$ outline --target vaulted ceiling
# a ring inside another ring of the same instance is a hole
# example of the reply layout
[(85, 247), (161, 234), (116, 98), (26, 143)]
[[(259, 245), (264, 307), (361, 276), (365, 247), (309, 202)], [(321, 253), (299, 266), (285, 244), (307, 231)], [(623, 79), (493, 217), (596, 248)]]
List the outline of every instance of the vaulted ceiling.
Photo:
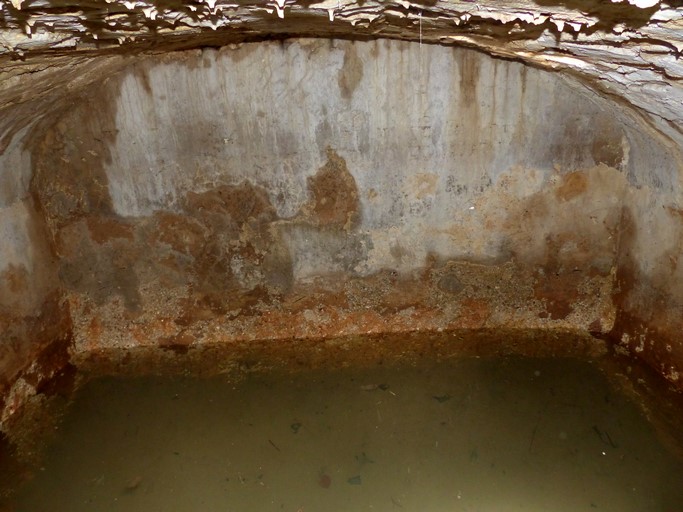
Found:
[(125, 55), (234, 44), (255, 40), (301, 36), (360, 38), (400, 38), (424, 44), (458, 45), (479, 49), (496, 56), (520, 60), (535, 66), (572, 73), (585, 81), (586, 85), (635, 107), (655, 129), (678, 146), (683, 139), (683, 60), (683, 3), (675, 1), (637, 0), (461, 0), (385, 1), (199, 0), (0, 0), (0, 109), (6, 109), (0, 122), (0, 132), (5, 138), (58, 106), (65, 93), (101, 79), (126, 63)]

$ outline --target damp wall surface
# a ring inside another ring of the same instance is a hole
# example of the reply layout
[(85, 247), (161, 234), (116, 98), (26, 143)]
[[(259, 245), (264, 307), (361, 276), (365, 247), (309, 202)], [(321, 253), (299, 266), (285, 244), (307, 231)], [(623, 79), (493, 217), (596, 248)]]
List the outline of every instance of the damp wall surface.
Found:
[[(25, 329), (18, 342), (2, 339), (4, 373), (10, 380), (28, 369), (43, 339), (67, 340), (72, 363), (111, 358), (125, 366), (125, 353), (141, 349), (169, 358), (182, 357), (197, 347), (212, 344), (239, 347), (269, 339), (268, 349), (291, 343), (377, 333), (495, 329), (575, 331), (612, 339), (676, 383), (683, 347), (679, 339), (681, 279), (677, 269), (682, 217), (677, 150), (633, 113), (571, 79), (469, 50), (385, 40), (362, 42), (304, 39), (136, 58), (95, 86), (75, 93), (71, 107), (33, 131), (26, 129), (2, 156), (0, 229), (8, 234), (2, 249), (2, 300), (12, 322), (26, 327), (45, 310), (59, 318), (50, 338)], [(17, 279), (25, 279), (24, 292), (10, 291)]]
[(49, 235), (42, 212), (30, 195), (31, 155), (23, 150), (20, 143), (13, 143), (0, 158), (0, 256), (0, 373), (0, 422), (17, 409), (27, 393), (34, 393), (47, 380), (51, 379), (67, 365), (69, 359), (68, 350), (71, 341), (70, 318), (61, 297), (60, 287), (57, 275), (58, 265), (50, 247)]

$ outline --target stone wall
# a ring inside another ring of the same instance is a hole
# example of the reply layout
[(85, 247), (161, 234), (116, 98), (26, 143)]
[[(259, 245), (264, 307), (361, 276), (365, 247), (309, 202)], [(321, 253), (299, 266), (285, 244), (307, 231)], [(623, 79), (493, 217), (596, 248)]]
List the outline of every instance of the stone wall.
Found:
[(678, 149), (634, 112), (569, 78), (470, 50), (387, 40), (362, 42), (302, 39), (164, 54), (140, 59), (117, 57), (109, 75), (94, 87), (77, 87), (59, 101), (59, 108), (14, 136), (0, 162), (0, 230), (5, 236), (0, 255), (0, 306), (6, 334), (0, 345), (5, 416), (68, 361), (78, 365), (111, 361), (121, 371), (141, 349), (158, 360), (181, 358), (203, 346), (224, 346), (238, 350), (266, 342), (266, 351), (294, 350), (292, 343), (309, 342), (323, 353), (331, 348), (320, 341), (368, 334), (460, 331), (527, 332), (538, 330), (585, 333), (614, 340), (626, 351), (636, 354), (676, 384), (683, 359), (679, 315), (682, 281), (677, 267), (681, 235)]
[(320, 337), (378, 332), (472, 328), (549, 328), (609, 333), (615, 317), (612, 289), (624, 199), (639, 151), (653, 146), (636, 131), (636, 121), (608, 101), (561, 77), (472, 51), (391, 41), (302, 40), (248, 44), (235, 49), (193, 51), (137, 62), (105, 84), (80, 96), (77, 104), (36, 145), (33, 188), (48, 218), (76, 328), (76, 352), (143, 346), (167, 346), (182, 350), (201, 343)]
[(28, 192), (31, 173), (31, 156), (21, 147), (21, 136), (17, 138), (0, 158), (0, 279), (0, 413), (0, 424), (9, 417), (26, 398), (40, 391), (46, 382), (67, 371), (68, 350), (71, 340), (71, 327), (67, 304), (62, 301), (57, 275), (58, 264), (49, 244), (50, 237), (40, 207)]

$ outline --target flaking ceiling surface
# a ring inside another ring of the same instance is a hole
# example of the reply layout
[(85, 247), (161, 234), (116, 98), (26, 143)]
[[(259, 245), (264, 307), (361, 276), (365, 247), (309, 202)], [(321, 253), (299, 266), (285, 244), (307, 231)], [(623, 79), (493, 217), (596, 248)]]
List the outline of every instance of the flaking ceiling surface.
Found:
[(584, 80), (588, 85), (638, 108), (659, 132), (679, 143), (683, 124), (683, 62), (680, 58), (683, 47), (683, 8), (678, 3), (649, 0), (573, 0), (389, 1), (385, 2), (337, 0), (312, 1), (272, 0), (263, 1), (181, 0), (0, 0), (0, 108), (31, 101), (67, 84), (74, 88), (101, 78), (107, 64), (103, 57), (122, 53), (216, 46), (274, 37), (301, 36), (386, 37), (477, 48), (497, 56), (512, 58), (550, 69), (568, 71)]

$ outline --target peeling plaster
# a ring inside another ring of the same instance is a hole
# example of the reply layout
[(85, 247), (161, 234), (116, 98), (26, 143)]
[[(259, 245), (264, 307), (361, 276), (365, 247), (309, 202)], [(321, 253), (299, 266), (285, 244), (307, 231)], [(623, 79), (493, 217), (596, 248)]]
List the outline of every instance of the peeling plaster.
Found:
[(229, 2), (220, 0), (188, 1), (161, 6), (146, 0), (109, 0), (105, 3), (95, 4), (72, 0), (0, 1), (0, 57), (26, 59), (27, 69), (54, 54), (92, 54), (144, 50), (153, 47), (158, 50), (208, 45), (215, 46), (252, 38), (282, 37), (290, 34), (328, 36), (339, 34), (352, 37), (391, 37), (431, 43), (466, 45), (503, 57), (514, 58), (549, 69), (571, 71), (603, 91), (619, 96), (651, 117), (653, 125), (667, 136), (680, 141), (683, 122), (683, 89), (676, 80), (683, 76), (680, 54), (683, 47), (683, 7), (655, 0), (615, 0), (611, 2), (538, 4), (529, 0), (483, 1), (438, 1), (429, 5), (401, 0), (388, 2), (368, 1), (361, 4), (345, 0), (327, 0), (304, 4), (289, 0)]

